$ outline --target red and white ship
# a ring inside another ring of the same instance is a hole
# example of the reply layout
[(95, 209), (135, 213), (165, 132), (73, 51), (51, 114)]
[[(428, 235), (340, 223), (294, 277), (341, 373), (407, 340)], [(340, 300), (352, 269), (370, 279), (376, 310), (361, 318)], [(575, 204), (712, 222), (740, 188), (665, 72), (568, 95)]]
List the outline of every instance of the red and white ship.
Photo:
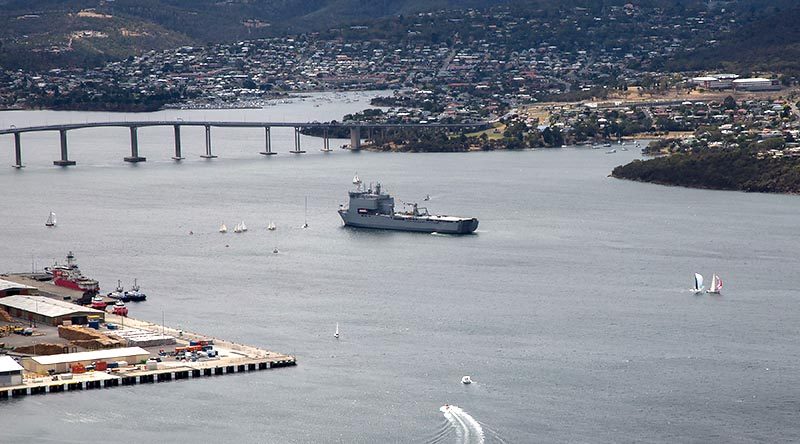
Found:
[(67, 265), (61, 265), (57, 263), (52, 267), (45, 268), (46, 271), (52, 274), (54, 284), (60, 286), (83, 292), (99, 292), (99, 284), (96, 280), (83, 276), (76, 262), (73, 253), (70, 251), (67, 256)]
[(121, 316), (127, 316), (128, 314), (128, 309), (125, 305), (121, 300), (117, 300), (112, 309), (113, 314)]

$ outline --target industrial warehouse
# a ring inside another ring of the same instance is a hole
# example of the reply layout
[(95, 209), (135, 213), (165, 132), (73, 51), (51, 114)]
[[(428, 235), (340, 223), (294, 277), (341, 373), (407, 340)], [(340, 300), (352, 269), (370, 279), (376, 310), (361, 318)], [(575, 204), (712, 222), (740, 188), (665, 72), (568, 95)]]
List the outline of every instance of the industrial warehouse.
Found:
[(22, 359), (22, 366), (27, 370), (39, 374), (62, 373), (71, 372), (75, 366), (80, 365), (86, 366), (98, 362), (123, 362), (133, 364), (144, 362), (150, 357), (150, 353), (145, 349), (138, 347), (128, 347), (126, 348), (121, 348), (74, 353), (70, 353), (42, 356), (35, 356)]
[(24, 284), (2, 279), (0, 279), (0, 298), (16, 295), (31, 295), (38, 294), (37, 288)]
[(30, 321), (54, 326), (63, 325), (66, 320), (68, 324), (82, 325), (87, 324), (90, 316), (103, 321), (106, 312), (42, 296), (16, 295), (0, 299), (0, 308), (2, 308), (12, 316)]

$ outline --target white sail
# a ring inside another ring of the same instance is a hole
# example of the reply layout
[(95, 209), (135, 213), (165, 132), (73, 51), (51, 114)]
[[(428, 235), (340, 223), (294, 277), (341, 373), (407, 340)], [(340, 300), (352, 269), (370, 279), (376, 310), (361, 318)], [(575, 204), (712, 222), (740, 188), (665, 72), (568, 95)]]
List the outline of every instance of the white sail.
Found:
[(224, 223), (220, 225), (219, 232), (221, 233), (227, 233), (228, 230), (226, 225)]
[(337, 321), (336, 326), (336, 327), (334, 335), (335, 338), (339, 338), (339, 325)]
[(56, 215), (54, 212), (50, 212), (50, 213), (46, 222), (46, 226), (55, 226), (56, 224)]
[(274, 222), (270, 221), (267, 228), (269, 229), (267, 230), (274, 231), (276, 228), (276, 224), (275, 226)]
[(247, 231), (247, 228), (243, 220), (240, 224), (240, 229), (242, 232)]
[(703, 282), (703, 277), (700, 273), (695, 273), (695, 285), (694, 290), (698, 291), (702, 291), (704, 287)]
[(357, 174), (357, 172), (354, 176), (352, 183), (358, 185), (362, 184), (361, 183), (361, 181)]
[(712, 281), (711, 286), (707, 293), (710, 293), (719, 294), (723, 284), (721, 279), (718, 275), (714, 274), (712, 277)]

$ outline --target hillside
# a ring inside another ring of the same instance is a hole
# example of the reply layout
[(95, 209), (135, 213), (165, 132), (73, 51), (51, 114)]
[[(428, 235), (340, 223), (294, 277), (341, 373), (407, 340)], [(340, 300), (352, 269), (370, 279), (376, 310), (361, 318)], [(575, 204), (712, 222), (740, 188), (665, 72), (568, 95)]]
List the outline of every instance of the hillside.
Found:
[(325, 29), (338, 24), (367, 20), (422, 10), (449, 7), (483, 7), (504, 2), (504, 0), (374, 0), (155, 0), (0, 0), (0, 66), (10, 68), (25, 68), (34, 69), (75, 66), (89, 66), (139, 53), (147, 50), (172, 48), (183, 45), (200, 45), (212, 42), (226, 42)]
[(673, 60), (666, 63), (665, 68), (672, 71), (697, 70), (735, 72), (778, 72), (788, 76), (800, 77), (800, 28), (796, 25), (800, 19), (800, 8), (795, 1), (754, 1), (733, 5), (739, 8), (739, 25), (730, 33), (719, 37), (718, 42), (696, 50), (679, 55)]
[(612, 173), (612, 177), (666, 185), (674, 185), (686, 187), (755, 192), (790, 193), (800, 193), (800, 158), (758, 159), (751, 150), (738, 149), (726, 151), (708, 151), (697, 153), (681, 153), (642, 161), (637, 159), (626, 165), (616, 167)]

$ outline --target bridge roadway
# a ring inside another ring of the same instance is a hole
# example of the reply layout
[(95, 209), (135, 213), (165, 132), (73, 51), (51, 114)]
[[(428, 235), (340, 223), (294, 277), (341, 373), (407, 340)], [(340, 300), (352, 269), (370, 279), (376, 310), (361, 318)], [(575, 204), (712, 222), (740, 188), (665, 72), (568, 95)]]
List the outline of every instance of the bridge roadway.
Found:
[(300, 131), (304, 128), (320, 128), (324, 130), (322, 151), (331, 152), (327, 130), (338, 128), (346, 128), (350, 130), (351, 150), (359, 150), (361, 145), (361, 129), (413, 128), (452, 129), (482, 128), (487, 126), (487, 122), (449, 124), (443, 123), (405, 123), (401, 124), (379, 123), (336, 123), (314, 122), (255, 122), (159, 120), (144, 121), (114, 121), (59, 124), (24, 127), (12, 127), (0, 130), (0, 135), (13, 135), (15, 148), (15, 168), (22, 168), (21, 137), (22, 133), (53, 131), (60, 132), (61, 159), (54, 161), (54, 165), (63, 166), (76, 165), (75, 161), (69, 159), (68, 152), (67, 131), (88, 128), (111, 127), (128, 127), (130, 132), (131, 156), (123, 158), (127, 162), (145, 162), (146, 158), (138, 155), (138, 128), (157, 126), (172, 126), (174, 130), (175, 154), (172, 158), (177, 161), (184, 159), (181, 150), (181, 126), (200, 126), (205, 128), (206, 152), (200, 157), (207, 158), (217, 158), (212, 152), (211, 127), (241, 128), (265, 128), (265, 151), (259, 153), (263, 155), (273, 155), (278, 153), (272, 151), (270, 129), (274, 127), (295, 128), (294, 149), (289, 152), (297, 154), (306, 153), (300, 147)]

